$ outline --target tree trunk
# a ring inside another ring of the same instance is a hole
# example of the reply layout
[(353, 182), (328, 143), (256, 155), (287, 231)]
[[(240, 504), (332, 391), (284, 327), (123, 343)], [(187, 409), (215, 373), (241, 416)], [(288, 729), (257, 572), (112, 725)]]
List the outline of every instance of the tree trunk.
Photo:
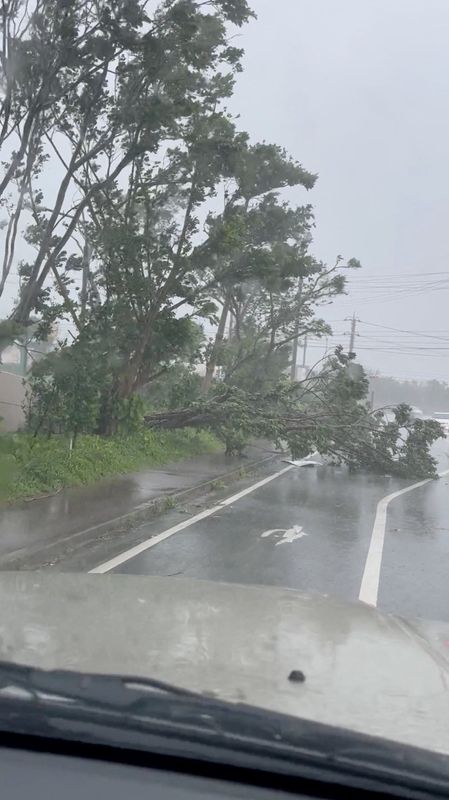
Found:
[(84, 244), (83, 249), (82, 272), (82, 282), (80, 294), (80, 302), (81, 308), (79, 317), (81, 325), (84, 325), (86, 317), (88, 297), (88, 290), (90, 273), (91, 248), (87, 236), (86, 228), (84, 226)]
[(225, 299), (214, 342), (210, 357), (206, 365), (206, 369), (201, 388), (202, 394), (207, 394), (210, 388), (214, 374), (219, 350), (224, 338), (226, 323), (230, 305), (230, 292), (228, 292)]
[(302, 292), (303, 284), (303, 280), (301, 277), (298, 290), (297, 299), (297, 317), (295, 323), (295, 336), (293, 340), (292, 355), (291, 370), (291, 374), (290, 376), (292, 381), (297, 381), (297, 368), (298, 348), (298, 344), (300, 325), (300, 311)]

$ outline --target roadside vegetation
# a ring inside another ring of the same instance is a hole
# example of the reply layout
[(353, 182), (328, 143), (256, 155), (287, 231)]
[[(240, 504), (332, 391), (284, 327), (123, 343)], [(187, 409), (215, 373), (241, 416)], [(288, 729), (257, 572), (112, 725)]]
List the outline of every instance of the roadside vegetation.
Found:
[(54, 436), (50, 439), (23, 434), (3, 436), (0, 441), (0, 502), (8, 502), (54, 492), (65, 487), (80, 485), (146, 468), (153, 468), (200, 454), (217, 452), (222, 448), (218, 440), (209, 432), (188, 430), (174, 431), (158, 431), (145, 430), (129, 435), (118, 435), (106, 438), (94, 435), (81, 435), (75, 448), (71, 451), (66, 436)]
[[(254, 15), (245, 0), (163, 0), (150, 6), (143, 0), (61, 3), (57, 0), (5, 0), (0, 26), (5, 48), (1, 62), (0, 143), (4, 172), (0, 182), (4, 232), (0, 296), (7, 282), (20, 236), (29, 256), (20, 261), (21, 289), (11, 314), (0, 326), (0, 348), (19, 339), (32, 323), (39, 339), (58, 329), (58, 347), (32, 368), (26, 407), (28, 435), (10, 439), (19, 485), (39, 491), (143, 466), (152, 446), (170, 461), (170, 447), (189, 449), (194, 441), (222, 442), (229, 453), (239, 453), (255, 435), (288, 443), (295, 456), (316, 448), (355, 469), (366, 469), (416, 477), (436, 475), (429, 449), (442, 430), (434, 421), (412, 421), (406, 407), (398, 407), (394, 424), (371, 411), (368, 401), (368, 381), (354, 354), (339, 349), (296, 381), (296, 348), (305, 336), (324, 337), (332, 332), (319, 311), (345, 292), (347, 274), (362, 267), (357, 259), (338, 256), (328, 265), (311, 254), (314, 215), (307, 197), (318, 178), (276, 143), (252, 140), (226, 108), (243, 58), (234, 33)], [(304, 200), (299, 206), (289, 202), (287, 188)], [(186, 428), (199, 430), (198, 439), (184, 432)]]

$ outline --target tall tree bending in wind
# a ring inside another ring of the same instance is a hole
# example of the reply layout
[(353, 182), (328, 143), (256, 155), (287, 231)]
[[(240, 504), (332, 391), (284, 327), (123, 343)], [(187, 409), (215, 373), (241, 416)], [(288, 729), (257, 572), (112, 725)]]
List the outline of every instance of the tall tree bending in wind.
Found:
[[(141, 156), (148, 153), (156, 157), (169, 140), (176, 141), (201, 104), (204, 84), (225, 79), (219, 70), (236, 67), (240, 52), (228, 44), (226, 27), (228, 23), (240, 25), (251, 15), (245, 0), (233, 0), (160, 2), (150, 16), (144, 0), (117, 0), (109, 2), (56, 2), (52, 0), (37, 0), (32, 8), (19, 2), (8, 3), (2, 18), (4, 49), (1, 61), (4, 109), (8, 118), (4, 134), (18, 144), (0, 182), (0, 189), (5, 191), (12, 181), (19, 181), (19, 198), (22, 187), (32, 209), (34, 229), (33, 242), (37, 250), (35, 259), (28, 264), (21, 296), (12, 316), (17, 322), (27, 322), (50, 275), (54, 276), (58, 290), (68, 306), (65, 282), (61, 279), (67, 256), (66, 248), (77, 230), (84, 213), (90, 214), (92, 204)], [(44, 161), (51, 155), (59, 160), (61, 180), (49, 204), (32, 180), (36, 169), (42, 173)], [(24, 14), (27, 22), (18, 25)]]

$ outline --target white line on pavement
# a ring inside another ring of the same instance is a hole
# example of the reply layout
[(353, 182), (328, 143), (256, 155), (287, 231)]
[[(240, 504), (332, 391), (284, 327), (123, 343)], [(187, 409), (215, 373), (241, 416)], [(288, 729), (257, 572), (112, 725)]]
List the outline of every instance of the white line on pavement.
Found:
[(173, 535), (222, 510), (224, 506), (228, 506), (250, 493), (265, 485), (293, 469), (293, 464), (265, 478), (241, 491), (222, 501), (217, 505), (205, 510), (190, 518), (150, 538), (128, 550), (90, 570), (89, 573), (102, 574), (108, 572)]
[[(363, 574), (359, 596), (359, 600), (373, 606), (377, 605), (378, 592), (383, 551), (385, 537), (387, 514), (387, 510), (391, 501), (404, 494), (412, 491), (432, 481), (434, 479), (426, 479), (397, 491), (386, 496), (379, 501), (377, 505), (376, 514), (372, 532), (370, 544)], [(439, 473), (440, 478), (449, 473), (449, 469)]]

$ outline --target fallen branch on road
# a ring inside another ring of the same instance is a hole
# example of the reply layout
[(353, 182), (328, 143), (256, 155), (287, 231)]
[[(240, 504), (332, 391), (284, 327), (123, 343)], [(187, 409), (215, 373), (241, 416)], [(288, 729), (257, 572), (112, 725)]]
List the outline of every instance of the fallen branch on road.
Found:
[(413, 420), (408, 406), (399, 406), (394, 410), (395, 420), (387, 422), (381, 413), (373, 413), (360, 395), (343, 394), (343, 399), (333, 391), (319, 396), (314, 390), (309, 393), (308, 404), (298, 402), (298, 386), (289, 382), (281, 384), (266, 394), (251, 394), (236, 387), (222, 386), (215, 394), (183, 408), (147, 414), (144, 419), (147, 427), (159, 429), (194, 428), (200, 429), (209, 428), (226, 444), (226, 453), (241, 453), (247, 441), (257, 437), (269, 439), (277, 445), (287, 440), (293, 458), (301, 458), (313, 450), (332, 457), (338, 463), (345, 463), (351, 470), (393, 474), (408, 478), (421, 478), (436, 477), (436, 462), (430, 451), (432, 444), (444, 434), (440, 425), (433, 420)]

